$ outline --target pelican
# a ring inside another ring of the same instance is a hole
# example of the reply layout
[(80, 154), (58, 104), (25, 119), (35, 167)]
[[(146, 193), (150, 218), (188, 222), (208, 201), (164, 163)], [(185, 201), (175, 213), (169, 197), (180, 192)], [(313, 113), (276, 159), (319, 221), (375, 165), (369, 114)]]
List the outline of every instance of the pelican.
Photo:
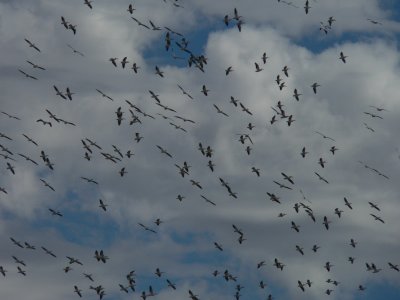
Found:
[(348, 57), (344, 55), (343, 52), (340, 52), (340, 54), (339, 59), (343, 61), (343, 63), (346, 63), (346, 58)]
[(262, 67), (261, 69), (257, 62), (253, 63), (255, 64), (255, 68), (256, 68), (255, 72), (260, 72), (264, 69)]
[(298, 89), (294, 89), (294, 93), (293, 96), (298, 102), (299, 100), (299, 96), (303, 94), (299, 94), (297, 90)]
[(109, 61), (111, 61), (114, 66), (117, 67), (117, 65), (116, 60), (119, 58), (110, 58)]
[(314, 94), (318, 93), (317, 92), (317, 87), (321, 86), (319, 84), (315, 82), (315, 84), (314, 82), (311, 86), (313, 90)]

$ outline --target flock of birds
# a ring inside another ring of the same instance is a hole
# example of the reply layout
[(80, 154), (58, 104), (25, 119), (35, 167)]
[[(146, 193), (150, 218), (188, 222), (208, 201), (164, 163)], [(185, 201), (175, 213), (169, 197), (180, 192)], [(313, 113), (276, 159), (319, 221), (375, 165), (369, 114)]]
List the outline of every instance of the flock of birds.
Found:
[[(205, 74), (208, 62), (205, 54), (197, 54), (189, 46), (189, 40), (182, 34), (167, 27), (158, 27), (152, 20), (147, 24), (140, 20), (140, 15), (134, 5), (130, 4), (126, 9), (132, 20), (144, 30), (164, 31), (165, 52), (172, 53), (172, 58), (186, 60), (189, 68), (194, 67)], [(149, 89), (149, 96), (160, 109), (156, 114), (146, 112), (131, 101), (125, 99), (129, 113), (129, 125), (142, 124), (143, 118), (153, 119), (160, 118), (166, 120), (174, 129), (186, 133), (190, 130), (182, 125), (197, 123), (193, 120), (178, 114), (177, 110), (165, 104), (157, 93)], [(90, 162), (95, 154), (114, 164), (119, 164), (134, 156), (133, 150), (124, 151), (114, 144), (111, 151), (107, 151), (96, 142), (88, 138), (83, 138), (81, 142), (83, 149), (83, 158)], [(14, 150), (10, 150), (13, 140), (19, 138), (0, 132), (0, 154), (4, 160), (6, 169), (13, 177), (19, 170), (14, 164), (17, 160)], [(303, 200), (295, 203), (293, 207), (297, 214), (302, 211), (317, 225), (323, 225), (327, 232), (331, 227), (333, 216), (327, 215), (321, 216), (321, 222), (300, 188)], [(315, 163), (320, 170), (314, 172), (316, 179), (327, 185), (331, 182), (320, 173), (329, 166), (327, 155), (334, 155), (342, 149), (337, 148), (335, 139), (319, 131), (315, 131), (316, 135), (333, 144), (329, 149), (330, 154), (322, 155)], [(288, 112), (289, 105), (279, 101), (271, 107), (273, 115), (268, 123), (272, 126), (279, 121), (284, 121), (289, 127), (296, 121), (293, 114)], [(40, 162), (25, 153), (16, 153), (22, 158), (38, 167), (43, 166), (54, 171), (55, 163), (44, 150), (40, 150)], [(251, 120), (246, 127), (246, 133), (238, 134), (238, 141), (243, 145), (246, 155), (251, 155), (254, 145), (252, 138), (252, 130), (256, 127)], [(46, 108), (47, 118), (39, 118), (35, 121), (45, 126), (53, 127), (54, 123), (75, 126), (76, 123), (63, 119)], [(216, 277), (220, 275), (227, 281), (235, 281), (234, 299), (240, 299), (243, 286), (239, 283), (239, 278), (227, 270), (223, 271), (216, 270), (211, 274)], [(130, 68), (135, 74), (140, 73), (140, 66), (126, 56), (121, 59), (114, 57), (109, 58), (109, 62), (116, 68)], [(241, 33), (246, 22), (235, 7), (232, 14), (226, 14), (222, 21), (228, 28), (233, 23)], [(297, 190), (294, 176), (281, 171), (280, 178), (273, 181), (281, 190)], [(214, 150), (211, 145), (204, 145), (199, 141), (198, 150), (207, 160), (207, 166), (211, 172), (215, 172)], [(136, 274), (134, 270), (126, 274), (126, 282), (117, 284), (122, 293), (136, 293)], [(59, 87), (53, 85), (55, 95), (66, 101), (74, 101), (75, 94), (70, 87)], [(106, 289), (100, 284), (96, 285), (92, 274), (82, 273), (91, 282), (89, 288), (102, 299), (106, 297)], [(290, 68), (285, 65), (282, 69), (282, 74), (278, 74), (275, 81), (280, 91), (287, 88), (285, 81), (290, 75)], [(230, 95), (230, 104), (239, 109), (250, 118), (254, 117), (251, 109), (243, 102)], [(385, 220), (380, 214), (380, 204), (369, 202), (371, 219), (383, 224)], [(371, 110), (363, 113), (373, 119), (383, 119), (386, 108), (370, 105)], [(190, 176), (192, 166), (185, 160), (182, 164), (174, 163), (180, 176), (185, 179)], [(343, 203), (334, 210), (333, 215), (340, 219), (345, 209), (353, 211), (353, 204), (344, 196)], [(266, 52), (260, 54), (260, 62), (254, 62), (254, 73), (264, 72), (269, 58)], [(11, 255), (18, 273), (27, 277), (27, 263), (15, 255)], [(240, 196), (224, 178), (218, 177), (219, 183), (224, 187), (228, 196), (236, 199)], [(70, 22), (66, 17), (61, 16), (61, 25), (75, 35), (79, 34), (79, 26)], [(157, 228), (164, 222), (158, 217), (154, 222), (155, 227), (138, 222), (139, 227), (152, 234), (157, 234)], [(71, 272), (73, 265), (84, 265), (79, 259), (71, 256), (66, 256), (65, 273)], [(157, 268), (154, 273), (157, 278), (165, 278), (166, 286), (174, 290), (179, 286)], [(11, 236), (10, 241), (17, 247), (36, 251), (35, 246), (27, 242), (22, 242)], [(104, 264), (110, 259), (102, 248), (94, 251), (94, 259)], [(120, 126), (127, 121), (122, 106), (118, 106), (115, 112), (117, 125)], [(321, 22), (320, 30), (328, 34), (336, 21), (332, 15), (326, 22)], [(298, 279), (297, 287), (303, 292), (312, 287), (313, 282), (309, 279)], [(238, 243), (243, 244), (246, 240), (244, 231), (236, 225), (232, 224)], [(366, 272), (379, 273), (383, 267), (379, 267), (373, 262), (365, 262)], [(361, 161), (359, 163), (371, 172), (388, 180), (389, 176)], [(277, 205), (283, 202), (276, 192), (267, 191), (265, 196)], [(143, 300), (158, 294), (150, 284), (148, 289), (139, 293)], [(337, 280), (328, 279), (327, 283), (331, 285), (324, 291), (329, 296), (339, 284)], [(173, 154), (161, 145), (154, 145), (161, 153), (170, 159), (174, 158)], [(45, 73), (47, 69), (29, 60), (25, 60), (33, 69)], [(29, 79), (39, 80), (40, 73), (33, 75), (22, 69), (17, 70)], [(26, 37), (25, 42), (34, 51), (43, 52), (39, 46)], [(22, 134), (26, 141), (38, 148), (41, 147), (34, 137)], [(192, 178), (189, 181), (193, 187), (203, 191), (205, 188), (201, 182)], [(194, 96), (177, 83), (178, 90), (190, 100), (194, 100)], [(217, 114), (227, 118), (229, 114), (216, 104), (212, 104)], [(272, 265), (283, 272), (286, 268), (283, 262), (275, 258)], [(292, 220), (288, 228), (298, 233), (302, 232), (301, 226)], [(62, 218), (63, 212), (55, 208), (47, 208), (52, 216)], [(77, 284), (70, 288), (79, 297), (83, 297), (85, 293)], [(109, 204), (103, 199), (99, 199), (98, 207), (106, 213)], [(334, 265), (331, 261), (322, 262), (320, 267), (330, 272)], [(293, 98), (300, 103), (302, 96), (300, 90), (296, 87), (293, 91)], [(108, 101), (117, 102), (114, 98), (99, 89), (95, 90)], [(52, 177), (39, 179), (53, 193), (55, 189), (48, 181)], [(43, 252), (55, 259), (60, 256), (42, 245)], [(299, 150), (298, 156), (306, 159), (309, 153), (304, 145)], [(262, 168), (251, 166), (250, 171), (258, 177), (262, 176)], [(165, 72), (157, 64), (154, 68), (154, 73), (162, 78)], [(95, 179), (81, 176), (81, 179), (89, 184), (100, 185)], [(207, 203), (214, 206), (219, 204), (201, 193), (201, 198)], [(294, 245), (294, 250), (303, 256), (306, 250), (302, 245)], [(398, 264), (387, 262), (387, 267), (396, 272), (400, 272)], [(84, 0), (84, 4), (91, 10), (96, 8), (95, 1)], [(138, 144), (144, 138), (140, 132), (135, 132), (133, 140)], [(194, 300), (198, 300), (202, 297), (196, 294), (192, 290), (188, 290), (188, 297)], [(200, 91), (207, 98), (211, 90), (203, 84)], [(172, 5), (178, 9), (185, 9), (178, 0), (170, 0)], [(316, 95), (320, 86), (317, 81), (309, 86)], [(213, 244), (218, 251), (224, 251), (223, 244), (215, 240)], [(340, 52), (337, 59), (346, 64), (348, 56)], [(85, 57), (84, 53), (67, 44), (74, 54)], [(127, 167), (123, 166), (117, 172), (122, 177), (128, 173)], [(266, 266), (268, 262), (262, 259), (254, 268), (259, 269)], [(11, 119), (20, 120), (18, 117), (2, 110), (2, 114)], [(225, 77), (235, 70), (233, 65), (225, 68)], [(305, 13), (309, 15), (311, 8), (308, 0), (304, 4)], [(5, 277), (10, 270), (0, 265), (0, 273)], [(351, 237), (349, 244), (352, 248), (357, 248), (357, 241)], [(5, 197), (8, 193), (8, 188), (1, 186), (0, 191)], [(264, 290), (268, 285), (261, 279), (258, 286)], [(321, 246), (316, 243), (310, 250), (317, 252)], [(349, 256), (347, 261), (352, 265), (357, 257)], [(356, 288), (363, 292), (367, 287), (360, 283)], [(186, 198), (179, 193), (176, 198), (180, 203)], [(376, 131), (364, 121), (365, 128), (372, 132)], [(297, 7), (291, 2), (278, 0), (278, 2)], [(284, 218), (288, 212), (280, 212), (278, 218)], [(367, 19), (373, 24), (380, 25), (378, 21)], [(267, 299), (274, 299), (272, 294), (268, 294)], [(174, 54), (177, 49), (181, 56)], [(173, 116), (164, 115), (171, 112)]]

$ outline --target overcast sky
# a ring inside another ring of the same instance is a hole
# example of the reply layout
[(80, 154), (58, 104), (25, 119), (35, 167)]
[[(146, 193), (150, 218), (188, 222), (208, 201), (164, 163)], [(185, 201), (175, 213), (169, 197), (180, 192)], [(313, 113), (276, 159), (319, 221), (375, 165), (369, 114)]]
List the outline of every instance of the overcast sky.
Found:
[[(237, 285), (243, 285), (239, 299), (323, 299), (397, 299), (400, 292), (400, 215), (399, 200), (400, 160), (398, 87), (400, 82), (399, 54), (400, 6), (396, 1), (358, 0), (309, 0), (309, 14), (305, 14), (306, 1), (172, 0), (95, 0), (86, 5), (83, 0), (0, 0), (0, 111), (0, 216), (0, 264), (7, 274), (0, 276), (0, 298), (42, 300), (79, 298), (73, 287), (80, 289), (84, 299), (98, 299), (99, 295), (89, 287), (103, 286), (104, 299), (139, 299), (143, 292), (151, 299), (190, 299), (189, 289), (200, 299), (235, 299)], [(134, 269), (135, 291), (130, 288), (126, 275)], [(110, 258), (104, 263), (95, 259), (96, 249)], [(202, 154), (200, 144), (211, 149), (211, 157)], [(70, 263), (66, 256), (78, 259), (82, 264)], [(283, 266), (282, 270), (273, 265), (276, 258)], [(176, 286), (176, 291), (168, 286), (167, 279)], [(155, 274), (157, 267), (163, 272), (160, 278)], [(92, 274), (94, 283), (82, 274)], [(26, 272), (26, 277), (18, 273), (17, 267)], [(119, 284), (127, 288), (129, 293), (120, 290)], [(323, 225), (325, 216), (329, 224), (328, 229)], [(56, 257), (49, 255), (41, 247), (51, 251)], [(150, 296), (149, 285), (157, 295)], [(109, 58), (117, 58), (115, 67)], [(224, 280), (224, 271), (232, 276)], [(122, 67), (124, 56), (128, 62)]]

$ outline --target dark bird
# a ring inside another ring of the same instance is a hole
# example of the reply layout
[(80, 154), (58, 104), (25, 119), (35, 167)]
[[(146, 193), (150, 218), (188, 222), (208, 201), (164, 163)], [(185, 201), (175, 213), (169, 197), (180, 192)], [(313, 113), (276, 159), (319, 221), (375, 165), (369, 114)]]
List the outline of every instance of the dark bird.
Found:
[(335, 208), (334, 213), (340, 218), (343, 211), (337, 208)]
[(383, 219), (373, 214), (370, 214), (374, 219), (381, 222), (381, 223), (385, 223)]
[(307, 15), (311, 7), (309, 4), (309, 0), (306, 0), (305, 7), (304, 5), (305, 12)]
[(141, 223), (138, 223), (138, 225), (139, 225), (143, 228), (145, 229), (143, 230), (149, 231), (153, 233), (158, 233), (156, 231), (152, 229)]
[(70, 23), (68, 25), (68, 29), (71, 29), (73, 32), (75, 36), (76, 33), (76, 29), (77, 25), (74, 25)]
[(26, 271), (22, 270), (19, 266), (17, 266), (18, 272), (19, 273), (24, 276), (26, 276)]
[(209, 90), (207, 89), (205, 85), (203, 85), (202, 88), (202, 92), (205, 96), (209, 96), (208, 95)]
[(337, 142), (332, 138), (330, 137), (325, 135), (322, 133), (318, 131), (315, 131), (316, 133), (320, 135), (325, 139), (329, 139), (335, 142)]
[(292, 188), (285, 185), (277, 181), (272, 181), (276, 184), (281, 188), (283, 188), (287, 189), (292, 190)]
[(249, 114), (249, 115), (253, 115), (252, 114), (249, 110), (250, 109), (246, 108), (240, 101), (239, 105), (241, 106), (242, 110), (243, 111)]
[(10, 118), (18, 120), (22, 120), (21, 119), (6, 112), (2, 111), (1, 112), (1, 113), (9, 117)]
[(99, 199), (99, 207), (105, 211), (107, 211), (107, 208), (106, 208), (108, 205), (104, 203), (102, 199)]
[(121, 62), (122, 69), (123, 68), (125, 68), (126, 64), (130, 62), (127, 60), (127, 57), (124, 57)]
[(377, 25), (384, 25), (380, 22), (369, 18), (366, 19), (372, 23), (372, 24)]
[(219, 113), (227, 117), (229, 117), (229, 115), (224, 112), (215, 104), (212, 105), (216, 108), (217, 112), (218, 113)]
[(298, 287), (304, 292), (305, 291), (304, 286), (304, 285), (299, 279), (298, 282)]
[(98, 182), (92, 179), (86, 177), (82, 177), (80, 178), (88, 182), (89, 183), (98, 184)]
[(317, 250), (321, 247), (317, 245), (313, 245), (312, 250), (312, 251), (316, 253), (317, 251)]
[(311, 86), (315, 95), (317, 92), (317, 87), (321, 86), (317, 83), (313, 83)]
[(296, 251), (297, 251), (302, 255), (304, 255), (303, 248), (298, 245), (296, 245)]
[[(21, 248), (25, 248), (24, 247), (21, 243), (17, 241), (12, 237), (10, 237), (10, 239), (13, 243), (15, 245)], [(15, 259), (14, 256), (13, 258)]]
[(179, 85), (178, 86), (180, 90), (181, 90), (183, 94), (187, 96), (191, 99), (193, 100), (193, 97), (187, 92)]
[(33, 68), (37, 68), (43, 70), (47, 70), (45, 68), (40, 66), (36, 64), (31, 62), (32, 61), (27, 60), (28, 63), (32, 65)]
[(264, 64), (266, 64), (266, 62), (269, 57), (267, 57), (266, 52), (264, 52), (261, 58)]
[(114, 101), (114, 99), (104, 93), (98, 89), (95, 90), (100, 93), (103, 97), (107, 98), (112, 101)]
[(225, 73), (226, 77), (229, 73), (233, 71), (233, 67), (231, 66), (229, 66), (225, 71)]
[(321, 158), (319, 158), (318, 164), (323, 168), (324, 168), (326, 161), (325, 161)]
[(109, 257), (105, 255), (104, 254), (103, 250), (97, 251), (99, 250), (95, 250), (95, 254), (94, 258), (95, 257), (97, 261), (103, 261), (101, 262), (106, 263), (107, 259), (109, 259)]
[(134, 9), (132, 4), (129, 4), (127, 11), (131, 14), (133, 14), (133, 11), (136, 9)]
[(296, 232), (300, 232), (299, 231), (300, 226), (295, 224), (295, 222), (291, 221), (291, 228), (295, 230)]
[(344, 62), (342, 63), (346, 63), (346, 58), (348, 57), (344, 55), (343, 52), (340, 52), (340, 56), (339, 59), (340, 59)]
[(170, 287), (175, 290), (176, 290), (176, 285), (172, 283), (169, 279), (166, 279), (167, 282), (169, 287)]
[(158, 66), (155, 66), (155, 74), (159, 75), (160, 77), (164, 77), (164, 72), (161, 71)]
[(202, 195), (200, 195), (204, 200), (214, 206), (216, 206), (216, 203), (210, 200), (204, 196)]
[(380, 208), (375, 204), (371, 202), (368, 202), (372, 209), (373, 208), (377, 210), (380, 211)]
[(301, 152), (301, 156), (304, 158), (306, 155), (307, 154), (309, 153), (307, 152), (306, 151), (305, 147), (303, 147)]
[(326, 262), (325, 266), (324, 267), (329, 273), (331, 269), (331, 268), (333, 265), (329, 263), (331, 262)]
[(150, 30), (150, 27), (136, 19), (137, 18), (131, 17), (139, 26), (142, 26)]
[(83, 57), (84, 57), (84, 54), (81, 52), (72, 47), (71, 45), (67, 44), (67, 45), (73, 52), (74, 53), (79, 55)]
[(66, 98), (62, 92), (60, 92), (60, 91), (54, 84), (53, 87), (56, 92), (56, 94), (65, 100), (66, 100)]
[(340, 150), (334, 146), (332, 146), (329, 151), (334, 155), (337, 150)]
[(214, 171), (215, 164), (212, 164), (214, 163), (210, 160), (209, 160), (207, 165), (213, 173)]
[(29, 47), (31, 47), (38, 51), (39, 52), (41, 52), (41, 50), (33, 43), (27, 39), (26, 38), (24, 39), (29, 45)]
[(119, 58), (110, 58), (109, 61), (112, 62), (112, 63), (116, 68), (117, 66), (116, 60)]
[(93, 1), (88, 0), (84, 0), (84, 4), (87, 5), (91, 10), (93, 8), (91, 4)]
[(60, 214), (62, 213), (53, 209), (49, 208), (48, 210), (50, 211), (52, 215), (61, 217), (64, 215)]
[(344, 201), (346, 206), (350, 209), (352, 209), (351, 203), (348, 201), (346, 197), (344, 197)]
[(81, 294), (82, 290), (80, 290), (75, 284), (74, 286), (74, 292), (77, 293), (78, 296), (81, 297), (82, 297), (82, 292)]
[(224, 17), (224, 21), (223, 19), (225, 25), (228, 26), (229, 24), (229, 22), (230, 20), (228, 15), (225, 15)]
[(161, 28), (157, 26), (155, 26), (155, 24), (150, 20), (149, 19), (150, 26), (151, 24), (151, 29), (156, 31), (161, 30)]
[(142, 138), (143, 140), (143, 136), (139, 136), (141, 135), (137, 132), (136, 131), (134, 140), (138, 143), (139, 143)]
[[(279, 204), (281, 204), (280, 200), (279, 202), (279, 196), (278, 198), (275, 194), (267, 192), (268, 197), (269, 196), (271, 201), (276, 202)], [(292, 227), (294, 223), (292, 221)], [(291, 227), (294, 229), (296, 228)]]
[(294, 93), (293, 96), (298, 102), (299, 100), (299, 96), (303, 95), (301, 94), (299, 94), (297, 90), (298, 89), (294, 89)]
[(230, 98), (230, 103), (232, 103), (236, 108), (238, 105), (238, 100), (236, 99), (232, 96)]
[(281, 175), (285, 178), (283, 179), (286, 180), (290, 182), (292, 184), (294, 184), (293, 177), (294, 176), (289, 176), (282, 172), (281, 171)]
[(40, 179), (43, 183), (45, 186), (54, 191), (56, 190), (43, 179)]
[(216, 242), (214, 242), (215, 247), (219, 250), (222, 251), (223, 251), (223, 249), (221, 245)]
[(391, 269), (396, 270), (394, 271), (400, 272), (400, 270), (398, 266), (399, 265), (394, 265), (393, 263), (389, 262), (388, 263), (388, 264), (390, 268)]
[(160, 148), (161, 153), (162, 153), (170, 157), (171, 159), (172, 157), (172, 155), (163, 148), (161, 146), (157, 145), (156, 145), (159, 150)]
[(24, 134), (22, 134), (27, 140), (37, 146), (39, 145), (32, 139), (28, 136)]
[(323, 223), (326, 229), (328, 230), (329, 228), (329, 223), (331, 223), (331, 221), (328, 221), (327, 217), (325, 215), (324, 218)]
[(17, 70), (28, 78), (35, 79), (33, 80), (37, 80), (39, 79), (25, 72), (20, 69)]
[(61, 17), (61, 23), (65, 28), (66, 29), (70, 28), (68, 26), (68, 24), (69, 24), (62, 15)]
[(375, 118), (384, 119), (380, 116), (372, 113), (367, 112), (364, 112), (364, 114), (369, 115), (373, 118)]
[(289, 68), (286, 66), (284, 66), (284, 68), (282, 70), (287, 78), (288, 76), (289, 78), (288, 72)]
[(42, 246), (41, 248), (45, 251), (45, 253), (55, 258), (56, 258), (56, 256), (53, 252)]
[(260, 68), (259, 64), (255, 62), (254, 65), (255, 63), (255, 70), (256, 68), (255, 72), (260, 72), (264, 69), (262, 68)]
[(120, 176), (123, 177), (124, 175), (124, 174), (128, 173), (125, 169), (125, 167), (121, 168), (121, 170), (119, 172)]

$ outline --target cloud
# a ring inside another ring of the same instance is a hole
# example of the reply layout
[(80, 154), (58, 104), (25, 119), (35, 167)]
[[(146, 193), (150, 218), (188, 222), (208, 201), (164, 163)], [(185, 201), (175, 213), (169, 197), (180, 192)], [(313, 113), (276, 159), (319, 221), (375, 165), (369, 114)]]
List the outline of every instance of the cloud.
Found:
[[(348, 2), (345, 10), (324, 1), (312, 2), (311, 14), (306, 16), (303, 10), (278, 3), (227, 6), (223, 1), (214, 6), (205, 1), (181, 3), (185, 9), (154, 1), (138, 4), (134, 15), (144, 22), (148, 19), (188, 34), (207, 26), (200, 23), (203, 15), (213, 23), (237, 7), (245, 20), (243, 31), (218, 25), (208, 33), (203, 52), (207, 60), (203, 73), (199, 69), (183, 67), (164, 51), (165, 30), (158, 32), (139, 27), (129, 17), (126, 3), (93, 2), (93, 11), (85, 6), (43, 1), (36, 8), (23, 1), (16, 4), (1, 3), (2, 38), (6, 41), (1, 62), (2, 111), (18, 116), (20, 121), (1, 115), (1, 132), (14, 140), (1, 139), (1, 144), (14, 152), (15, 176), (6, 169), (6, 159), (0, 177), (7, 194), (1, 194), (1, 238), (6, 246), (0, 262), (8, 271), (6, 279), (10, 284), (0, 294), (8, 299), (18, 299), (29, 293), (32, 299), (69, 298), (77, 282), (89, 297), (98, 298), (80, 273), (92, 272), (111, 298), (126, 297), (117, 289), (132, 268), (138, 273), (138, 294), (152, 284), (157, 290), (159, 299), (187, 298), (189, 288), (201, 298), (232, 298), (239, 283), (247, 287), (241, 292), (244, 299), (282, 294), (295, 299), (319, 299), (326, 289), (333, 288), (336, 299), (354, 299), (358, 285), (387, 281), (399, 284), (396, 272), (388, 268), (387, 261), (397, 263), (399, 247), (396, 237), (399, 214), (397, 207), (398, 144), (396, 140), (398, 107), (396, 99), (399, 76), (399, 54), (395, 43), (386, 34), (358, 40), (335, 39), (343, 33), (360, 30), (360, 35), (387, 28), (388, 13), (374, 1), (363, 2), (364, 12), (357, 1)], [(326, 15), (338, 18), (333, 31), (335, 43), (321, 51), (305, 48), (300, 39)], [(137, 75), (130, 68), (113, 67), (108, 58), (125, 57), (141, 66)], [(67, 275), (61, 270), (67, 264), (66, 255), (81, 258), (85, 267), (76, 266)], [(177, 292), (168, 289), (164, 278), (158, 280), (153, 273), (158, 266), (178, 286)], [(11, 254), (27, 261), (28, 277), (20, 278)], [(76, 37), (59, 24), (60, 14), (78, 24)], [(31, 241), (39, 249), (30, 252), (11, 244), (10, 235), (20, 241)], [(96, 142), (102, 149), (91, 146), (90, 161), (86, 160), (82, 140), (87, 138)], [(278, 100), (295, 121), (290, 125), (276, 113)], [(52, 85), (63, 91), (68, 87), (74, 92), (72, 102), (57, 96)], [(223, 273), (226, 269), (238, 279), (234, 282), (211, 276), (215, 269)], [(111, 259), (104, 265), (93, 258), (94, 251), (102, 249)], [(302, 207), (297, 214), (293, 207), (300, 202), (309, 206), (316, 218), (315, 224)], [(365, 262), (373, 262), (383, 270), (375, 275), (366, 271)], [(49, 118), (46, 109), (77, 126), (66, 125)], [(212, 158), (204, 157), (198, 149), (200, 143), (213, 149)], [(151, 97), (149, 90), (159, 95), (160, 102), (177, 112), (163, 110)], [(54, 164), (54, 171), (47, 168), (40, 156), (42, 149)], [(303, 294), (297, 286), (297, 280), (314, 282)], [(190, 165), (189, 174), (182, 178), (176, 165), (183, 166), (184, 161)], [(161, 57), (145, 58), (150, 46), (159, 49)], [(245, 241), (240, 245), (232, 223), (243, 230)], [(57, 260), (45, 255), (39, 244), (57, 252)], [(218, 178), (224, 178), (238, 198), (231, 197)], [(231, 96), (240, 101), (253, 115), (230, 103)], [(371, 26), (366, 17), (376, 18), (385, 23), (382, 27)], [(37, 81), (22, 77), (17, 68), (39, 77)], [(45, 71), (32, 69), (26, 59), (45, 66)], [(125, 100), (129, 101), (154, 118), (137, 113)], [(273, 266), (275, 257), (286, 265), (282, 272)], [(34, 41), (42, 52), (29, 48), (24, 38)], [(16, 154), (23, 153), (38, 162), (37, 167)], [(123, 113), (122, 125), (118, 127), (116, 112), (120, 106)], [(131, 109), (142, 122), (130, 125)], [(270, 201), (267, 192), (277, 194), (282, 204)], [(40, 118), (52, 121), (52, 128), (35, 122)], [(102, 153), (109, 153), (122, 160), (106, 161)], [(50, 214), (48, 208), (59, 210), (65, 215), (60, 218)], [(124, 154), (130, 149), (135, 155), (121, 158), (113, 146)], [(239, 142), (239, 135), (250, 134), (252, 141)], [(23, 137), (23, 132), (39, 143), (38, 148)], [(55, 193), (44, 186), (40, 177), (55, 187)], [(164, 72), (164, 79), (154, 73), (155, 64)], [(278, 74), (286, 85), (281, 91), (276, 81)], [(325, 215), (331, 222), (328, 232), (322, 223)], [(260, 280), (268, 282), (267, 291), (257, 287)], [(65, 45), (69, 44), (85, 54), (83, 58)], [(291, 220), (301, 226), (298, 234), (291, 228)], [(325, 282), (328, 278), (342, 282), (337, 287)], [(327, 260), (334, 265), (330, 273), (323, 268)], [(182, 86), (195, 99), (189, 99), (176, 85)], [(344, 196), (352, 202), (353, 211), (344, 205)], [(346, 65), (338, 59), (341, 50), (347, 57)], [(292, 95), (295, 88), (302, 94), (297, 102)], [(283, 178), (282, 172), (293, 177), (294, 185)], [(105, 213), (99, 206), (99, 198), (108, 205)], [(320, 85), (315, 95), (310, 87), (315, 81)], [(173, 157), (162, 154), (156, 145), (165, 148)], [(95, 179), (99, 184), (85, 182), (81, 176)], [(383, 218), (385, 225), (373, 219), (371, 213)], [(354, 249), (348, 244), (352, 237), (359, 243)], [(296, 251), (295, 244), (304, 248), (304, 257)], [(216, 165), (213, 173), (207, 166), (209, 159)], [(210, 90), (208, 96), (201, 94), (203, 84)], [(335, 207), (344, 211), (341, 218), (334, 214)], [(266, 261), (266, 268), (255, 268), (262, 259)], [(139, 143), (134, 140), (136, 131), (144, 138)], [(218, 114), (213, 103), (230, 116)], [(304, 146), (309, 153), (304, 159), (300, 154)], [(293, 189), (280, 189), (275, 180)], [(112, 97), (113, 101), (101, 96), (97, 89)], [(190, 179), (200, 182), (202, 189), (192, 185)], [(230, 65), (234, 70), (227, 77), (224, 72)], [(261, 58), (265, 51), (269, 57), (265, 65)], [(315, 243), (321, 247), (316, 254), (311, 249)], [(348, 261), (349, 255), (357, 258), (353, 266)], [(327, 179), (329, 184), (319, 180), (315, 172)], [(320, 158), (327, 162), (324, 168), (317, 164)], [(381, 211), (372, 208), (367, 202), (376, 203)], [(118, 172), (124, 167), (128, 173), (121, 177)], [(289, 67), (288, 78), (283, 73), (284, 65)], [(214, 241), (222, 245), (222, 252), (215, 248)], [(255, 61), (264, 69), (256, 73)], [(164, 222), (159, 227), (154, 222), (158, 217)], [(145, 231), (138, 223), (158, 232)], [(329, 151), (332, 146), (339, 148), (334, 155)], [(260, 177), (250, 170), (260, 168)], [(194, 124), (175, 117), (195, 120)], [(247, 127), (250, 122), (256, 127), (250, 131)], [(269, 124), (274, 114), (278, 122)], [(251, 155), (246, 154), (246, 146), (251, 147)], [(185, 197), (182, 202), (176, 199), (178, 194)], [(370, 105), (387, 109), (380, 112)], [(171, 33), (174, 42), (181, 38)], [(216, 204), (207, 203), (202, 195)], [(333, 139), (325, 139), (317, 131)]]

